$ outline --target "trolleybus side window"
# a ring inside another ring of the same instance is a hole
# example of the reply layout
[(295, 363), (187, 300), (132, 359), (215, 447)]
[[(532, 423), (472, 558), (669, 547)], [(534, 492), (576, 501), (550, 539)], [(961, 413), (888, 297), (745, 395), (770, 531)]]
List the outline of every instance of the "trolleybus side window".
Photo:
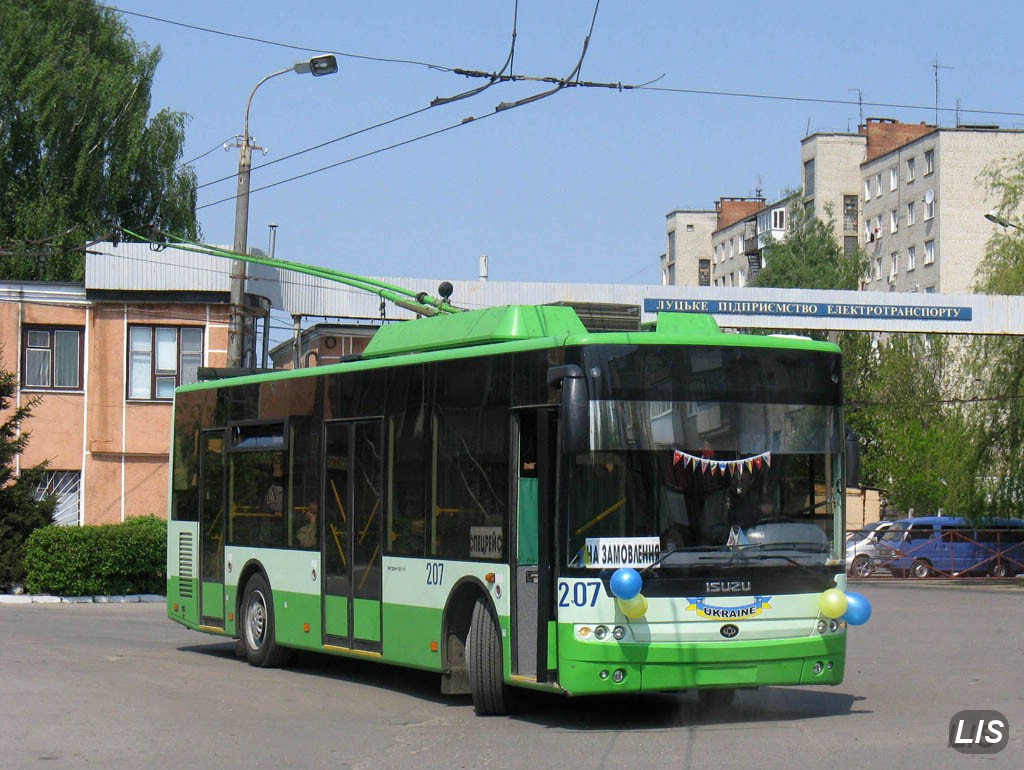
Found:
[(504, 357), (455, 362), (438, 367), (433, 418), (434, 435), (433, 522), (431, 533), (431, 551), (434, 555), (455, 558), (499, 559), (504, 557), (508, 520), (509, 437), (507, 409), (510, 383), (510, 358)]

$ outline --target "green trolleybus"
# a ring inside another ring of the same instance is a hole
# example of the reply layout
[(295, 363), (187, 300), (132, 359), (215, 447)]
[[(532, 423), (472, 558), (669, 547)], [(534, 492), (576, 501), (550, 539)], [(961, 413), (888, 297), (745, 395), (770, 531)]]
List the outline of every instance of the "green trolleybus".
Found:
[(443, 693), (470, 694), (478, 714), (504, 713), (518, 687), (573, 695), (696, 690), (705, 704), (728, 705), (737, 689), (766, 685), (837, 684), (843, 679), (847, 622), (821, 598), (845, 591), (841, 353), (834, 345), (799, 338), (722, 333), (709, 315), (663, 313), (641, 331), (589, 332), (570, 306), (512, 306), (447, 314), (382, 327), (359, 358), (321, 367), (240, 377), (185, 386), (176, 390), (169, 509), (167, 595), (169, 618), (194, 629), (236, 639), (253, 666), (282, 665), (293, 650), (320, 651), (438, 672)]

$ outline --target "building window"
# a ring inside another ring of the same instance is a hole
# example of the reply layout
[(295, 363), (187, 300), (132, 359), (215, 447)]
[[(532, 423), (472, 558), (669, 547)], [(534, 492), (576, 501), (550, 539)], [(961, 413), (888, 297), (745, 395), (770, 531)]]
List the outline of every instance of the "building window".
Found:
[(804, 197), (814, 196), (815, 192), (814, 182), (815, 168), (815, 161), (813, 158), (808, 160), (804, 164)]
[(927, 220), (934, 218), (935, 214), (935, 202), (933, 190), (928, 190), (924, 199), (925, 206), (924, 215), (924, 219)]
[(934, 240), (925, 242), (924, 265), (934, 264), (935, 259), (935, 244)]
[(890, 232), (895, 234), (898, 230), (898, 210), (893, 208), (890, 212)]
[(916, 246), (909, 246), (907, 250), (907, 270), (910, 271), (916, 269)]
[(889, 279), (890, 283), (895, 282), (898, 272), (898, 252), (892, 252), (890, 256), (890, 270)]
[(26, 388), (77, 390), (82, 389), (82, 351), (83, 329), (77, 328), (27, 326), (24, 331), (24, 360), (21, 385)]
[(34, 495), (35, 499), (40, 500), (50, 497), (55, 497), (55, 507), (53, 515), (53, 523), (60, 526), (76, 526), (80, 524), (80, 507), (81, 475), (80, 471), (46, 470), (38, 482)]
[(882, 257), (876, 257), (874, 261), (874, 280), (880, 280), (882, 276)]
[(870, 178), (864, 180), (864, 200), (868, 202), (871, 198), (871, 183)]
[(843, 224), (845, 233), (856, 233), (858, 221), (858, 203), (856, 195), (843, 195)]
[(906, 160), (906, 180), (908, 184), (914, 181), (916, 176), (916, 163), (915, 158), (911, 157)]
[(777, 209), (772, 211), (772, 228), (775, 230), (781, 230), (785, 228), (785, 216), (786, 212), (785, 209)]
[(144, 326), (129, 326), (129, 368), (128, 399), (172, 400), (175, 387), (197, 381), (203, 353), (203, 330), (196, 327)]
[(906, 209), (907, 211), (907, 222), (908, 226), (915, 224), (916, 220), (916, 207), (915, 202), (912, 201), (907, 203)]
[(874, 218), (874, 228), (873, 228), (876, 239), (880, 238), (882, 234), (882, 218), (880, 214)]
[(890, 170), (890, 178), (889, 187), (890, 191), (896, 190), (898, 186), (898, 167), (893, 166)]
[(667, 257), (670, 261), (674, 260), (676, 256), (675, 249), (675, 230), (673, 230), (668, 232), (668, 242)]
[(675, 285), (676, 281), (675, 274), (676, 274), (675, 265), (676, 264), (672, 263), (667, 266), (666, 275), (666, 284), (672, 286), (670, 285)]
[(924, 151), (925, 175), (930, 174), (934, 172), (934, 150), (932, 149)]
[(879, 173), (875, 175), (874, 191), (876, 196), (881, 196), (882, 192), (882, 174)]
[(711, 268), (710, 261), (706, 259), (698, 259), (698, 285), (703, 286), (707, 286), (711, 285)]
[(696, 227), (692, 224), (687, 224), (686, 227), (686, 232), (694, 232), (695, 228)]

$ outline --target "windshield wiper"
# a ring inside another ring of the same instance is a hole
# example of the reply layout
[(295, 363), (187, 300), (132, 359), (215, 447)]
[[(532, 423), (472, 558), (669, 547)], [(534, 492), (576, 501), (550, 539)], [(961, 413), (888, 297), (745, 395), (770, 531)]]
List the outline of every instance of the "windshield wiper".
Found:
[[(753, 547), (760, 548), (764, 545), (757, 546), (749, 546), (741, 550), (736, 551), (726, 566), (733, 566), (738, 562), (754, 560), (760, 561), (773, 560), (782, 560), (796, 567), (802, 571), (817, 578), (822, 576), (816, 572), (809, 566), (800, 562), (793, 558), (779, 553), (756, 553), (752, 554), (743, 552), (747, 548)], [(819, 546), (817, 544), (804, 543), (803, 546), (812, 545)], [(817, 548), (812, 552), (819, 552)], [(822, 550), (821, 553), (827, 553), (827, 551)], [(814, 566), (825, 566), (824, 564)]]
[(758, 543), (737, 546), (733, 547), (738, 551), (743, 551), (753, 549), (765, 550), (774, 549), (784, 550), (786, 549), (812, 553), (826, 553), (830, 550), (828, 546), (819, 542), (801, 541), (784, 541), (782, 542)]
[(667, 557), (676, 553), (685, 552), (716, 552), (720, 550), (721, 546), (677, 546), (668, 549), (661, 554), (655, 561), (639, 570), (642, 575), (653, 568), (661, 565)]

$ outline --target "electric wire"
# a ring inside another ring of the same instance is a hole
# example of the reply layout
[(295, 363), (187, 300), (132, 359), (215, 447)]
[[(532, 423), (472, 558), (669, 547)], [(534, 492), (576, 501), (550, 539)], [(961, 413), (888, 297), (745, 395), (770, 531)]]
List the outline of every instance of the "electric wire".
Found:
[[(330, 54), (347, 58), (377, 62), (413, 65), (443, 72), (450, 72), (451, 68), (444, 65), (418, 60), (368, 55), (287, 43), (243, 34), (230, 32), (200, 25), (177, 21), (135, 11), (129, 11), (113, 5), (100, 5), (95, 6), (122, 14), (214, 35), (304, 52)], [(92, 5), (94, 0), (80, 0)]]

